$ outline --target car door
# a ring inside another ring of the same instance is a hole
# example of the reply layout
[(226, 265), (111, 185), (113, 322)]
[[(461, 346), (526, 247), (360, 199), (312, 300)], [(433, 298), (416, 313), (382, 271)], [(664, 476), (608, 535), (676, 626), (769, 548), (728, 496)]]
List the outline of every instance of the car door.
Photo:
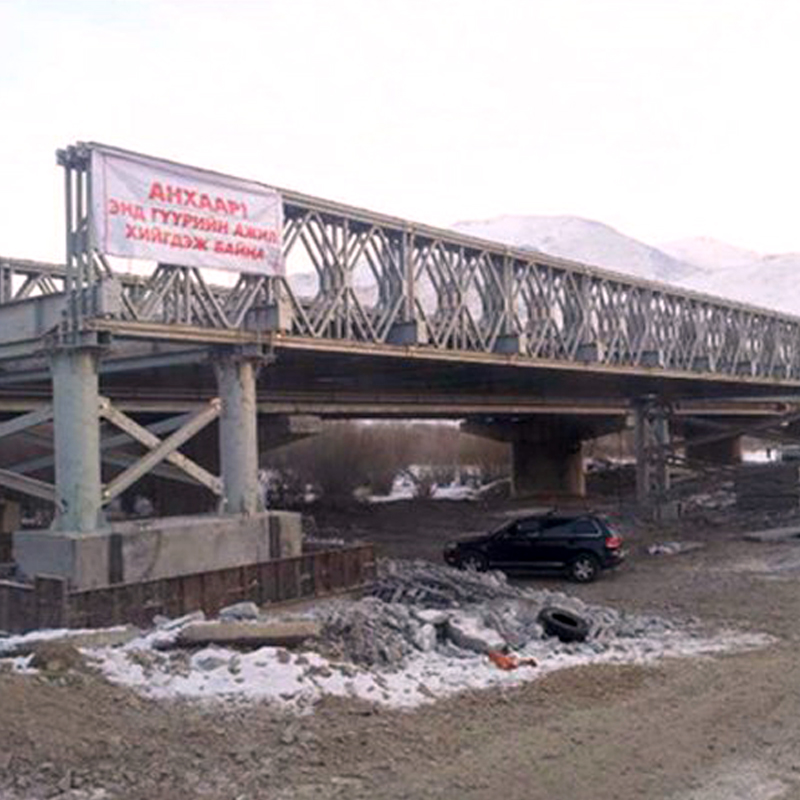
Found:
[(542, 568), (552, 569), (562, 567), (569, 559), (570, 545), (569, 547), (570, 529), (573, 518), (549, 517), (543, 521), (541, 530), (538, 539), (535, 554), (538, 565)]
[(541, 526), (539, 519), (533, 518), (531, 519), (520, 519), (511, 524), (498, 535), (492, 545), (491, 561), (501, 567), (509, 568), (529, 566), (536, 561), (535, 551), (538, 545), (538, 538)]
[(569, 563), (581, 551), (591, 550), (593, 553), (596, 549), (596, 542), (601, 534), (601, 530), (596, 521), (588, 516), (572, 520), (564, 532), (564, 563)]

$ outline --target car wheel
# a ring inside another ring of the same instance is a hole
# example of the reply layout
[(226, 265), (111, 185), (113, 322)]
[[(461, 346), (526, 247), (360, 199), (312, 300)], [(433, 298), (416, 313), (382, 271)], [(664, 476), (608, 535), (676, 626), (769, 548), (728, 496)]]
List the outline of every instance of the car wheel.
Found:
[(544, 628), (545, 634), (556, 637), (563, 642), (583, 641), (589, 633), (589, 624), (587, 620), (567, 610), (553, 607), (542, 609), (537, 618)]
[(572, 561), (569, 567), (569, 575), (575, 581), (581, 583), (587, 583), (592, 581), (597, 577), (599, 570), (599, 564), (597, 559), (589, 553), (582, 553)]
[(461, 569), (469, 569), (480, 572), (486, 571), (488, 568), (488, 560), (484, 554), (476, 551), (468, 551), (462, 555), (459, 561), (459, 565)]

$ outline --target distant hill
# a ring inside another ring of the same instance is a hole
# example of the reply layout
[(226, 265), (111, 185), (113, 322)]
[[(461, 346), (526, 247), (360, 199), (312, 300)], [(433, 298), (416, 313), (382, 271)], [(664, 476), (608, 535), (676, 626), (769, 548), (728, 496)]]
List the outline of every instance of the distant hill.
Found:
[(724, 266), (703, 276), (693, 276), (682, 283), (685, 287), (717, 296), (724, 297), (746, 303), (800, 316), (800, 254), (790, 253), (779, 255), (759, 257), (750, 262), (734, 266)]
[[(654, 247), (626, 235), (603, 223), (572, 216), (521, 216), (505, 215), (491, 219), (459, 222), (450, 227), (456, 231), (523, 249), (529, 249), (650, 280), (657, 280), (716, 296), (793, 314), (800, 315), (800, 252), (767, 256), (706, 237), (687, 238)], [(369, 305), (378, 301), (374, 277), (365, 262), (357, 265), (353, 277), (353, 284), (361, 301)], [(292, 275), (291, 282), (302, 296), (314, 297), (318, 284), (315, 274), (301, 273)], [(420, 297), (426, 305), (435, 306), (431, 286), (421, 286)]]
[(519, 216), (503, 215), (489, 220), (457, 222), (452, 228), (466, 234), (488, 239), (521, 248), (532, 249), (551, 255), (580, 261), (588, 264), (653, 280), (675, 282), (705, 273), (703, 268), (676, 258), (626, 235), (603, 223), (572, 216)]
[(715, 271), (729, 267), (736, 267), (757, 261), (762, 255), (754, 251), (738, 247), (707, 237), (693, 237), (659, 244), (658, 249), (680, 261)]

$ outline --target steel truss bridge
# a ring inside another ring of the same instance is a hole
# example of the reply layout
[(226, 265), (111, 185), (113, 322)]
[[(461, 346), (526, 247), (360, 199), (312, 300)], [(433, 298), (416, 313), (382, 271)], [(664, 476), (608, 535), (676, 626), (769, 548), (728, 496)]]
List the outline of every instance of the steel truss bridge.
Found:
[(200, 345), (249, 343), (311, 350), (442, 357), (457, 361), (577, 370), (583, 374), (608, 372), (770, 387), (800, 383), (800, 319), (609, 272), (531, 251), (522, 250), (283, 190), (285, 276), (241, 274), (233, 285), (221, 285), (199, 269), (158, 263), (145, 275), (128, 275), (99, 254), (89, 238), (88, 147), (80, 145), (58, 152), (65, 169), (69, 256), (66, 266), (0, 258), (0, 362), (39, 357), (68, 334)]
[[(101, 254), (92, 241), (89, 145), (75, 145), (57, 154), (65, 175), (66, 261), (62, 266), (0, 257), (0, 440), (20, 435), (37, 444), (51, 437), (55, 455), (32, 454), (15, 464), (2, 459), (0, 486), (55, 503), (60, 530), (94, 531), (101, 508), (150, 471), (178, 475), (216, 494), (225, 513), (251, 513), (259, 508), (257, 414), (316, 414), (328, 416), (462, 417), (487, 424), (538, 418), (584, 417), (578, 437), (636, 409), (642, 430), (663, 427), (663, 412), (739, 419), (790, 413), (800, 382), (800, 319), (706, 296), (292, 192), (282, 190), (284, 275), (220, 273), (172, 264), (139, 265), (135, 274)], [(220, 477), (184, 455), (178, 449), (212, 422), (219, 426)], [(122, 470), (104, 484), (97, 456)], [(116, 449), (127, 441), (145, 449), (142, 457)], [(30, 475), (55, 466), (55, 484)], [(662, 453), (666, 444), (654, 434), (654, 452)], [(778, 393), (784, 402), (758, 405)], [(705, 439), (725, 439), (727, 428)]]

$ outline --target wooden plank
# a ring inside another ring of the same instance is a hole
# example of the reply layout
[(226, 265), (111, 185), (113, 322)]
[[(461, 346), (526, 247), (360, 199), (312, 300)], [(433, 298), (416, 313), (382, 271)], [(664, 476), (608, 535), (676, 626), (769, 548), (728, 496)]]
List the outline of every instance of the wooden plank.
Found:
[(0, 629), (12, 633), (19, 633), (36, 627), (35, 616), (35, 593), (32, 585), (22, 584), (11, 581), (0, 581)]
[(185, 576), (180, 576), (175, 578), (164, 581), (164, 601), (165, 615), (169, 617), (179, 617), (187, 613), (184, 594)]
[(181, 615), (202, 609), (203, 590), (202, 583), (202, 576), (195, 574), (181, 577), (181, 583), (183, 595), (182, 600), (182, 611)]
[(31, 585), (0, 581), (0, 629), (15, 633), (41, 626), (95, 627), (126, 623), (149, 625), (156, 613), (174, 617), (200, 609), (213, 616), (224, 606), (242, 600), (251, 600), (261, 605), (322, 595), (359, 586), (374, 579), (376, 566), (373, 545), (357, 545), (333, 550), (316, 550), (297, 557), (273, 560), (246, 566), (135, 584), (120, 584), (102, 589), (68, 593), (61, 579), (41, 578), (37, 590)]
[(248, 565), (241, 568), (242, 576), (242, 581), (244, 589), (243, 600), (247, 600), (259, 604), (260, 593), (258, 584), (259, 578), (259, 573), (257, 565)]
[(34, 588), (36, 608), (36, 626), (40, 628), (61, 628), (67, 624), (67, 583), (63, 578), (52, 576), (36, 576), (34, 580)]

